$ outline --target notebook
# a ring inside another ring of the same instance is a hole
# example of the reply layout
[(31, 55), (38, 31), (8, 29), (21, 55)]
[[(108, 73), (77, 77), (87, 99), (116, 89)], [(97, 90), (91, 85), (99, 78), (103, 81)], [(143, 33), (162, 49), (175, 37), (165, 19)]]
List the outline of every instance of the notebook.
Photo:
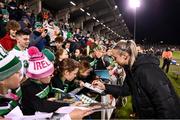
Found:
[(89, 83), (86, 82), (84, 85), (84, 87), (88, 88), (89, 89), (94, 91), (95, 92), (102, 94), (104, 94), (104, 90), (99, 89), (94, 87)]

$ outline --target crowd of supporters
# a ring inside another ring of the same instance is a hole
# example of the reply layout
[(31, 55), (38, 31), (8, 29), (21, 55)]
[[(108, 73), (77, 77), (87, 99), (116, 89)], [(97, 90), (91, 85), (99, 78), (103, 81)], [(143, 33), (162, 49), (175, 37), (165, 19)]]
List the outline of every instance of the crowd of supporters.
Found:
[[(59, 23), (47, 14), (43, 15), (40, 13), (36, 15), (28, 9), (26, 4), (17, 4), (15, 0), (11, 0), (7, 3), (0, 2), (0, 83), (0, 109), (0, 116), (4, 116), (7, 114), (17, 106), (19, 106), (24, 115), (34, 115), (36, 111), (45, 112), (54, 112), (60, 107), (72, 105), (78, 106), (81, 103), (77, 102), (72, 104), (56, 102), (58, 101), (56, 100), (69, 98), (69, 94), (79, 89), (78, 94), (84, 94), (99, 101), (101, 95), (83, 87), (86, 82), (95, 85), (100, 86), (100, 89), (104, 89), (106, 94), (107, 93), (112, 95), (107, 95), (108, 103), (112, 103), (113, 99), (119, 99), (120, 104), (117, 105), (123, 106), (127, 96), (132, 95), (133, 97), (133, 107), (134, 112), (137, 112), (137, 116), (141, 118), (180, 118), (177, 114), (179, 108), (169, 108), (177, 105), (179, 102), (173, 88), (166, 77), (157, 66), (159, 66), (158, 60), (151, 54), (154, 54), (153, 50), (146, 51), (141, 48), (143, 47), (138, 48), (133, 41), (129, 40), (128, 41), (122, 40), (117, 44), (114, 40), (103, 39), (96, 34), (78, 28), (74, 28), (65, 23), (59, 22)], [(78, 110), (80, 109), (72, 111), (69, 115), (60, 116), (64, 119), (80, 119), (92, 113), (90, 109), (86, 110)], [(157, 75), (158, 79), (155, 82), (155, 77), (149, 76), (147, 77), (145, 72), (143, 77), (142, 70), (141, 68), (138, 74), (133, 70), (133, 64), (138, 70), (141, 63), (145, 66), (144, 70), (148, 71), (147, 69), (152, 70), (156, 69), (161, 76)], [(108, 70), (110, 76), (109, 80), (104, 80), (105, 87), (103, 83), (99, 83), (100, 79), (95, 73), (96, 70)], [(146, 83), (139, 81), (144, 84), (143, 87), (138, 83), (138, 79), (147, 79)], [(140, 56), (144, 56), (135, 65), (134, 61)], [(151, 88), (145, 89), (145, 88), (150, 79), (154, 79), (149, 83)], [(157, 98), (153, 98), (151, 91), (160, 93), (155, 94)], [(154, 55), (161, 56), (162, 51), (160, 51)], [(136, 80), (133, 82), (130, 80), (132, 79)], [(156, 82), (157, 86), (153, 86)], [(91, 115), (92, 119), (95, 116)], [(122, 50), (119, 52), (115, 50)], [(118, 56), (119, 53), (122, 57)], [(99, 119), (101, 117), (97, 115)], [(122, 59), (125, 61), (120, 61)]]

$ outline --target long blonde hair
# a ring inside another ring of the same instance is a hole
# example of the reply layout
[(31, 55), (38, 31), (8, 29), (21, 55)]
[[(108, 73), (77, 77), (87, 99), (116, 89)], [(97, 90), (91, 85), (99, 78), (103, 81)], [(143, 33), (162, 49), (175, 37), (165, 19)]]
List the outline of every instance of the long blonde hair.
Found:
[(115, 45), (114, 49), (119, 51), (120, 56), (121, 55), (124, 55), (126, 51), (130, 56), (129, 64), (130, 68), (131, 68), (134, 63), (137, 56), (137, 52), (138, 53), (136, 49), (136, 45), (134, 41), (132, 40), (121, 40)]

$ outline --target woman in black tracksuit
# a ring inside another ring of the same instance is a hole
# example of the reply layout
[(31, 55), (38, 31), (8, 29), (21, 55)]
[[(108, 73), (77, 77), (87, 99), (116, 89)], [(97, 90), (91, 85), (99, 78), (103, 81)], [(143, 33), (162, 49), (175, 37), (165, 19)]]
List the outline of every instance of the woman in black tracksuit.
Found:
[(129, 72), (126, 72), (126, 79), (123, 86), (107, 85), (105, 85), (99, 81), (93, 81), (93, 85), (98, 88), (103, 89), (104, 89), (107, 94), (117, 95), (122, 96), (127, 96), (131, 95), (132, 97), (132, 102), (135, 108), (138, 118), (180, 118), (180, 113), (179, 115), (180, 108), (180, 104), (179, 99), (176, 94), (169, 80), (165, 74), (159, 67), (159, 60), (156, 58), (152, 56), (146, 55), (137, 55), (136, 46), (136, 44), (132, 41), (124, 41), (122, 40), (117, 43), (112, 52), (114, 57), (119, 65), (123, 66), (128, 65), (129, 67)]

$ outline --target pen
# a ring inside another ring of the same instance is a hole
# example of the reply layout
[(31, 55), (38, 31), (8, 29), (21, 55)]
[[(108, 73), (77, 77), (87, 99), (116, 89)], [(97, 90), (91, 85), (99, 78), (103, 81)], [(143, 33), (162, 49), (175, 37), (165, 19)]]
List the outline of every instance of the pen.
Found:
[(77, 100), (80, 101), (82, 100), (78, 97), (80, 96), (74, 95)]

